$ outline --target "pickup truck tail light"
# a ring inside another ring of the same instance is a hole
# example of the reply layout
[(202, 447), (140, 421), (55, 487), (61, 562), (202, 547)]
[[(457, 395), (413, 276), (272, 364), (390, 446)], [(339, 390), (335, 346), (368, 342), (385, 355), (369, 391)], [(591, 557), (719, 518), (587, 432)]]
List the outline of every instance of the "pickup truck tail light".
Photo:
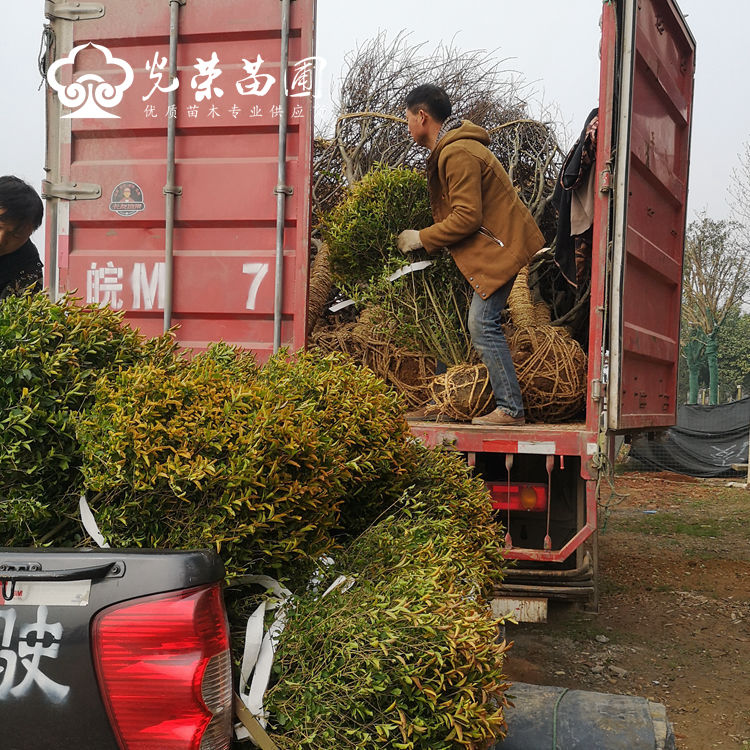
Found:
[(225, 750), (230, 747), (232, 712), (231, 665), (228, 627), (219, 583), (211, 586), (130, 600), (104, 610), (95, 617), (92, 634), (92, 646), (102, 697), (122, 750)]

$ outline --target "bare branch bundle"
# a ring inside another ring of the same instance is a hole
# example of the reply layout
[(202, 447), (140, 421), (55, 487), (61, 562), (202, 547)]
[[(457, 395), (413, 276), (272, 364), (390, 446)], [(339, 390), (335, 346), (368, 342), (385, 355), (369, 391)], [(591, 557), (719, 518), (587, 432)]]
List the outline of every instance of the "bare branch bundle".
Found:
[(430, 53), (422, 45), (411, 45), (403, 33), (391, 41), (382, 33), (361, 47), (347, 59), (348, 69), (341, 81), (337, 117), (332, 138), (316, 138), (314, 156), (313, 208), (319, 217), (339, 202), (347, 189), (366, 174), (376, 164), (424, 168), (427, 152), (414, 144), (405, 125), (404, 104), (407, 93), (421, 83), (432, 82), (444, 88), (452, 101), (454, 114), (487, 129), (491, 134), (491, 148), (509, 172), (522, 198), (547, 236), (554, 236), (554, 213), (550, 201), (562, 156), (552, 124), (530, 118), (519, 77), (503, 68), (504, 61), (485, 51), (460, 51), (451, 44), (439, 46)]

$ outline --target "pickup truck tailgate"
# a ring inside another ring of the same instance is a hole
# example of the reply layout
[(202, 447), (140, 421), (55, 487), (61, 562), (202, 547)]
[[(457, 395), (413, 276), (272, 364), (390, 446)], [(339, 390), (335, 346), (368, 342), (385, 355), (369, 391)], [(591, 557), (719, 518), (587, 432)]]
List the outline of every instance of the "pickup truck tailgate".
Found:
[[(216, 554), (204, 551), (0, 549), (0, 686), (1, 744), (4, 750), (28, 750), (48, 747), (108, 750), (123, 747), (188, 748), (196, 745), (163, 739), (180, 733), (168, 728), (182, 709), (176, 704), (168, 716), (134, 716), (164, 699), (164, 691), (169, 689), (170, 670), (183, 656), (166, 665), (164, 653), (157, 644), (169, 642), (169, 602), (184, 602), (186, 597), (212, 592), (219, 627), (209, 626), (219, 632), (226, 621), (220, 589), (225, 569)], [(113, 689), (118, 696), (116, 701), (103, 697), (100, 675), (111, 667), (102, 668), (102, 642), (105, 646), (118, 681)], [(127, 683), (128, 671), (138, 679), (134, 694), (123, 696), (123, 674)], [(127, 652), (138, 639), (152, 650), (140, 656)], [(150, 676), (150, 689), (157, 700), (143, 699), (145, 684)], [(138, 623), (133, 613), (148, 614), (146, 623)], [(137, 740), (118, 741), (124, 730)], [(169, 675), (160, 687), (160, 673)], [(164, 601), (165, 618), (158, 616)], [(225, 676), (230, 671), (227, 651)], [(112, 727), (120, 721), (127, 729)]]

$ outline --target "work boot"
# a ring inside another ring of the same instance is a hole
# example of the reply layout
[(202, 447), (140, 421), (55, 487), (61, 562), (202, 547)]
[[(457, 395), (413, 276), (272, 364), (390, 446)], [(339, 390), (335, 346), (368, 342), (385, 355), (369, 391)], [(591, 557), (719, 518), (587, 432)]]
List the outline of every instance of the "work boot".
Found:
[(472, 419), (472, 424), (477, 425), (500, 426), (520, 426), (525, 424), (525, 417), (522, 415), (518, 417), (513, 417), (501, 409), (497, 408), (495, 410), (483, 416), (476, 417)]

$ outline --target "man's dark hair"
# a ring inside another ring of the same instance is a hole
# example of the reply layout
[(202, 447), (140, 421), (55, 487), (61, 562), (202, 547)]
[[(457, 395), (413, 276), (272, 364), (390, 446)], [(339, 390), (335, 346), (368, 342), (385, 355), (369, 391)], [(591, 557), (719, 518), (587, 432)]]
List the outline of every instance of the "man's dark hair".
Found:
[(35, 231), (41, 224), (43, 217), (43, 203), (37, 192), (29, 185), (18, 177), (8, 175), (0, 177), (0, 219), (9, 220), (20, 225), (31, 225)]
[(423, 108), (432, 118), (441, 123), (445, 121), (452, 113), (452, 105), (446, 92), (439, 86), (432, 84), (424, 84), (415, 88), (408, 93), (406, 97), (406, 106), (411, 112), (415, 112)]

